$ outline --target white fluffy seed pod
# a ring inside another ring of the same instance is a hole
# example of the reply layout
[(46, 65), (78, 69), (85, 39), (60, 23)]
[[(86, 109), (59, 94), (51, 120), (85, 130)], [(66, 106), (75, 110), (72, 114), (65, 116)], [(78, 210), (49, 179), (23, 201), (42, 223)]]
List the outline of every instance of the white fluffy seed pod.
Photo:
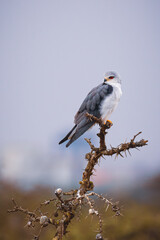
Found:
[(59, 188), (55, 190), (55, 194), (56, 194), (60, 195), (62, 192), (62, 190), (63, 189)]
[(96, 236), (96, 240), (103, 240), (103, 238), (101, 234), (99, 232)]
[(30, 221), (27, 222), (27, 227), (31, 227), (32, 226), (32, 222)]
[(80, 190), (78, 190), (77, 193), (77, 199), (78, 199), (82, 197), (80, 193)]
[(91, 208), (90, 210), (89, 208), (89, 214), (91, 215), (95, 214), (95, 210)]
[(47, 223), (48, 223), (48, 217), (46, 216), (41, 216), (40, 219), (40, 224), (43, 225)]
[(98, 215), (99, 214), (98, 211), (93, 212), (96, 214), (94, 215)]

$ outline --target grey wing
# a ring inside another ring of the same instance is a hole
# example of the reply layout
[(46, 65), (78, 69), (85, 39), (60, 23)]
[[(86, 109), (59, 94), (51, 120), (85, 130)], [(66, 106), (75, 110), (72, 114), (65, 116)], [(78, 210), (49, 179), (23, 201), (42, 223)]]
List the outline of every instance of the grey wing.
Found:
[(105, 84), (101, 84), (96, 87), (92, 89), (84, 100), (79, 109), (76, 115), (75, 116), (75, 124), (79, 124), (85, 116), (86, 112), (87, 112), (99, 118), (100, 116), (100, 107), (101, 103), (108, 94), (109, 96), (111, 92), (112, 94), (113, 88), (111, 85)]
[(99, 118), (101, 117), (100, 111), (100, 107), (101, 103), (107, 95), (108, 95), (113, 92), (113, 88), (111, 85), (105, 84), (101, 84), (94, 88), (92, 89), (87, 96), (80, 107), (76, 115), (75, 114), (75, 119), (74, 121), (76, 125), (76, 127), (69, 137), (70, 141), (66, 144), (67, 147), (78, 138), (85, 132), (93, 125), (94, 125), (94, 122), (89, 120), (86, 116), (86, 114), (87, 112)]

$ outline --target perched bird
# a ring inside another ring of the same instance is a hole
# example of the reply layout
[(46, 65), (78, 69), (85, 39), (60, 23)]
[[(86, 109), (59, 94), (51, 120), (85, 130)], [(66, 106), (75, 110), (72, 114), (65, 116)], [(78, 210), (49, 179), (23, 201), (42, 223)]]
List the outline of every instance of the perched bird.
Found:
[(66, 148), (67, 147), (77, 139), (84, 133), (92, 126), (93, 126), (95, 122), (94, 121), (90, 121), (86, 115), (87, 111), (88, 113), (93, 115), (98, 118), (101, 118), (104, 123), (107, 121), (111, 114), (115, 109), (117, 106), (119, 101), (122, 94), (121, 87), (121, 81), (118, 74), (114, 72), (107, 72), (104, 77), (104, 82), (91, 90), (88, 94), (86, 98), (84, 100), (75, 116), (75, 117), (74, 121), (75, 125), (71, 130), (59, 143), (60, 144), (66, 141), (66, 139), (70, 141), (66, 144)]

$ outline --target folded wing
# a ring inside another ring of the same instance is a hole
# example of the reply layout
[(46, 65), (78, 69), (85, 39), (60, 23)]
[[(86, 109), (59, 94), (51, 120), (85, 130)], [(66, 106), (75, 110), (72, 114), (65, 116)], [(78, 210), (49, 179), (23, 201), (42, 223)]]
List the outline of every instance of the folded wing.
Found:
[(113, 89), (114, 88), (110, 85), (106, 84), (101, 84), (96, 87), (92, 89), (84, 100), (75, 116), (75, 117), (74, 121), (75, 125), (70, 132), (66, 135), (64, 139), (63, 139), (58, 143), (60, 144), (69, 139), (70, 140), (67, 144), (66, 147), (67, 147), (77, 139), (85, 132), (91, 127), (94, 125), (94, 121), (90, 121), (86, 116), (86, 114), (87, 112), (99, 118), (101, 117), (100, 112), (100, 107), (102, 102), (105, 98), (106, 97), (112, 93)]

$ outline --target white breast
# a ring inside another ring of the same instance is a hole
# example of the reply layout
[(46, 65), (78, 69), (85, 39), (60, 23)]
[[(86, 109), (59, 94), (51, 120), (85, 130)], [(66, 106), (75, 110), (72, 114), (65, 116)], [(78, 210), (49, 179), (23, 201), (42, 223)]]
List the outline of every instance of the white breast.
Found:
[(110, 95), (105, 98), (101, 104), (100, 111), (102, 120), (105, 122), (107, 121), (111, 114), (116, 108), (120, 99), (120, 98), (122, 94), (121, 85), (120, 83), (110, 83), (110, 86), (111, 84), (113, 88), (113, 92)]

